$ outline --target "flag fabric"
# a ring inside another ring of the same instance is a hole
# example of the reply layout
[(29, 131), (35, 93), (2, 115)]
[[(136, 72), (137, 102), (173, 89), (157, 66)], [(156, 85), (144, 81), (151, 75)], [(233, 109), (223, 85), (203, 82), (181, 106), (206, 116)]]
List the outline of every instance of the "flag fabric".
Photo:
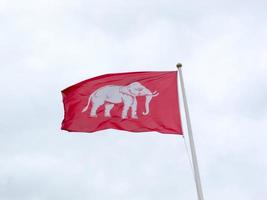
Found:
[(182, 135), (182, 129), (179, 105), (177, 78), (177, 71), (165, 71), (161, 72), (135, 72), (108, 74), (92, 78), (81, 82), (62, 90), (63, 101), (64, 105), (64, 117), (61, 129), (72, 132), (93, 132), (106, 129), (115, 129), (133, 132), (144, 132), (153, 131), (170, 134), (178, 134)]

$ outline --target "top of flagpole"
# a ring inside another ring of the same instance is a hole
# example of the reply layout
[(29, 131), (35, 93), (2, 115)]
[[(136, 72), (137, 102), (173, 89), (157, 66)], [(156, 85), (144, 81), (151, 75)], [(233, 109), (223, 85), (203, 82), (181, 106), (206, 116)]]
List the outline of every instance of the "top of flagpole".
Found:
[(177, 63), (176, 68), (177, 66), (177, 70), (178, 69), (182, 67), (182, 64), (181, 63)]

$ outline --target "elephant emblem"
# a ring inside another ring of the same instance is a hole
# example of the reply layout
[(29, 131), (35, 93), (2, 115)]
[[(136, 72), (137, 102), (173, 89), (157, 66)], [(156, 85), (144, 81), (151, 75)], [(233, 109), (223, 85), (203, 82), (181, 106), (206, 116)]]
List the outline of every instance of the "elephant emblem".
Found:
[(89, 97), (87, 105), (83, 108), (82, 112), (86, 112), (89, 107), (91, 101), (92, 105), (90, 113), (90, 117), (97, 117), (97, 110), (100, 106), (105, 105), (104, 117), (111, 117), (110, 112), (114, 105), (120, 103), (124, 103), (123, 108), (121, 116), (122, 119), (126, 119), (129, 110), (131, 107), (131, 118), (138, 119), (137, 112), (137, 101), (136, 96), (146, 96), (145, 107), (145, 111), (141, 114), (145, 115), (149, 115), (149, 105), (152, 98), (157, 96), (160, 94), (156, 91), (152, 92), (144, 86), (138, 82), (134, 82), (125, 86), (111, 85), (107, 85), (100, 88), (94, 91)]

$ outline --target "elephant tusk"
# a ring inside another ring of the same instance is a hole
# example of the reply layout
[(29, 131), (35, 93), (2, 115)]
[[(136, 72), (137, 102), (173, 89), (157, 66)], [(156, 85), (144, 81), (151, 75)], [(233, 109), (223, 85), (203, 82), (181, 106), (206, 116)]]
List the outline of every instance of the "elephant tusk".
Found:
[(156, 91), (155, 90), (152, 94), (153, 97), (158, 96), (160, 94)]
[(150, 96), (154, 97), (159, 95), (159, 92), (155, 91), (154, 92), (146, 95), (146, 96)]

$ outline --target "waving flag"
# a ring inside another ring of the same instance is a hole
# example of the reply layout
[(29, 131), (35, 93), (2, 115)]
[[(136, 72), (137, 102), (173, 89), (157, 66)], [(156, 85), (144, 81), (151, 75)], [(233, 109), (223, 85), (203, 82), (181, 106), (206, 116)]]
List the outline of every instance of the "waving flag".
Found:
[(92, 78), (81, 82), (67, 88), (62, 91), (65, 114), (61, 129), (73, 132), (93, 132), (106, 129), (115, 129), (136, 132), (156, 131), (161, 133), (178, 134), (182, 134), (182, 130), (178, 98), (177, 75), (177, 71), (168, 71), (164, 72), (132, 72), (126, 73), (108, 74)]

